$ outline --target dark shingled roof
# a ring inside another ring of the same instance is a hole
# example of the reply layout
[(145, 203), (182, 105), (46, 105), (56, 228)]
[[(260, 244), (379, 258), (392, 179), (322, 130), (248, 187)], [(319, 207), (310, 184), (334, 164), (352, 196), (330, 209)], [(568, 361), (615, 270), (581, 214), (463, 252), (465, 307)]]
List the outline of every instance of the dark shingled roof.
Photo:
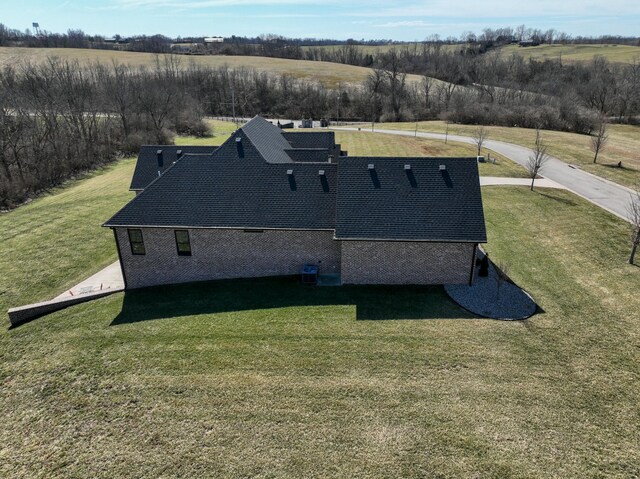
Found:
[(282, 132), (282, 134), (286, 140), (290, 143), (293, 148), (322, 148), (332, 150), (335, 144), (335, 133), (332, 131), (324, 131), (322, 132)]
[[(477, 162), (475, 158), (376, 158), (348, 157), (339, 159), (336, 216), (336, 239), (371, 239), (470, 242), (486, 243), (486, 234)], [(368, 168), (369, 163), (375, 165), (373, 170)], [(444, 165), (446, 169), (440, 171), (440, 165)], [(410, 170), (405, 170), (405, 165), (410, 165)]]
[[(142, 190), (158, 177), (158, 170), (162, 173), (172, 165), (177, 159), (177, 151), (182, 150), (183, 154), (196, 154), (211, 155), (217, 148), (217, 146), (191, 146), (145, 145), (141, 147), (130, 187), (130, 190)], [(157, 151), (162, 149), (163, 162), (163, 166), (159, 168), (157, 158)]]
[[(144, 190), (107, 222), (104, 226), (140, 226), (307, 229), (333, 229), (335, 223), (336, 185), (337, 165), (301, 163), (273, 164), (267, 163), (244, 131), (240, 129), (209, 158), (186, 155)], [(325, 171), (325, 175), (319, 175), (320, 168)], [(294, 170), (292, 175), (287, 175), (287, 170)]]
[[(477, 163), (475, 158), (377, 158), (339, 157), (336, 163), (327, 163), (326, 148), (292, 148), (279, 129), (260, 117), (256, 117), (236, 132), (210, 155), (189, 154), (209, 147), (145, 147), (137, 166), (132, 185), (142, 185), (143, 191), (110, 219), (104, 226), (209, 227), (232, 228), (335, 230), (336, 238), (342, 240), (354, 239), (461, 242), (487, 242)], [(164, 149), (164, 174), (157, 176), (156, 149)], [(185, 154), (180, 161), (173, 163), (177, 149), (182, 149)], [(321, 163), (310, 163), (321, 153), (324, 158)], [(299, 135), (312, 137), (314, 133), (303, 133)]]
[(263, 118), (256, 116), (241, 128), (266, 161), (269, 163), (287, 163), (292, 161), (288, 154), (283, 150), (292, 148), (283, 136), (280, 129)]
[(314, 149), (316, 148), (297, 148), (295, 149), (289, 149), (285, 151), (294, 162), (327, 162), (329, 155), (329, 150), (322, 148)]

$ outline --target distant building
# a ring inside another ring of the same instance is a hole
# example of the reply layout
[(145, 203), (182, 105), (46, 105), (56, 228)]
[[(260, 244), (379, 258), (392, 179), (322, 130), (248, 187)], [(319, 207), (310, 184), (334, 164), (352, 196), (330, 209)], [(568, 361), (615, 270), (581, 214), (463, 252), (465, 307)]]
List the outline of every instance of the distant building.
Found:
[(204, 42), (205, 44), (216, 43), (223, 43), (224, 41), (224, 37), (218, 36), (214, 36), (210, 37), (206, 37), (204, 38)]

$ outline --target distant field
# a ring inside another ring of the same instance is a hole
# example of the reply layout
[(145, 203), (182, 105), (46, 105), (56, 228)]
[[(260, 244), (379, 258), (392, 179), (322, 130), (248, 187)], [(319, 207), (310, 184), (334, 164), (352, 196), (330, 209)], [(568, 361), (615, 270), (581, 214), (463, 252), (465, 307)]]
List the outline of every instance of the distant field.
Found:
[[(340, 84), (359, 84), (366, 79), (371, 72), (369, 68), (334, 63), (250, 56), (178, 56), (185, 67), (192, 63), (214, 67), (226, 66), (231, 67), (250, 67), (260, 71), (267, 71), (277, 74), (287, 74), (296, 78), (317, 81), (330, 88), (336, 87)], [(138, 67), (154, 65), (157, 55), (148, 53), (130, 52), (84, 49), (0, 47), (0, 66), (9, 64), (14, 65), (20, 61), (41, 62), (52, 56), (68, 60), (78, 60), (83, 66), (93, 62), (109, 63), (114, 61)], [(422, 77), (417, 75), (407, 75), (408, 81), (421, 81)]]
[[(640, 127), (624, 125), (609, 125), (609, 140), (604, 151), (599, 154), (598, 163), (593, 165), (593, 154), (590, 148), (590, 136), (572, 133), (553, 131), (543, 131), (544, 140), (548, 145), (550, 154), (568, 163), (578, 165), (586, 171), (626, 186), (634, 187), (640, 180)], [(489, 126), (488, 130), (490, 139), (508, 142), (532, 148), (535, 138), (535, 130), (522, 128), (500, 127)], [(447, 125), (441, 121), (427, 121), (418, 123), (418, 131), (444, 133)], [(454, 135), (472, 136), (477, 126), (449, 124), (449, 133)], [(376, 128), (383, 129), (395, 129), (412, 131), (415, 127), (415, 123), (410, 122), (402, 123), (386, 123), (376, 124)], [(616, 166), (621, 160), (622, 168)]]
[(588, 61), (592, 60), (594, 56), (599, 55), (603, 56), (612, 62), (619, 63), (631, 63), (635, 60), (640, 61), (640, 46), (635, 46), (608, 44), (601, 45), (542, 45), (534, 47), (520, 47), (517, 45), (511, 45), (500, 48), (501, 55), (506, 56), (513, 54), (521, 55), (526, 58), (543, 59), (557, 59), (561, 57), (563, 61)]
[[(366, 54), (384, 53), (394, 48), (398, 50), (408, 48), (421, 48), (422, 42), (415, 42), (413, 43), (379, 45), (355, 45), (357, 49)], [(317, 50), (322, 49), (331, 51), (340, 49), (344, 47), (344, 45), (323, 45), (319, 46), (306, 46), (301, 48), (304, 50)], [(464, 45), (442, 45), (441, 48), (446, 51), (451, 51), (464, 48)]]

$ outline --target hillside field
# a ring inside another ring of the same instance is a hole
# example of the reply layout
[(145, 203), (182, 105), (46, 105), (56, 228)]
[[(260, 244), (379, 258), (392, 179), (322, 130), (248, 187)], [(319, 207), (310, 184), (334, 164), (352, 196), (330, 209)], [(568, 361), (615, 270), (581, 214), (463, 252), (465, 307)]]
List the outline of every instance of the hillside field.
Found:
[(554, 45), (543, 45), (532, 47), (520, 47), (517, 45), (510, 45), (500, 48), (499, 52), (503, 56), (507, 56), (515, 54), (528, 58), (539, 60), (551, 59), (555, 60), (560, 58), (564, 61), (570, 62), (585, 61), (591, 61), (593, 57), (599, 55), (614, 63), (631, 63), (640, 61), (640, 46), (621, 45), (611, 44), (578, 45), (568, 44), (566, 45), (560, 44)]
[[(341, 84), (359, 84), (365, 80), (372, 71), (368, 68), (335, 63), (251, 56), (190, 56), (182, 55), (177, 57), (185, 68), (193, 63), (211, 67), (254, 68), (259, 71), (265, 71), (277, 74), (287, 74), (296, 78), (321, 82), (325, 87), (334, 88)], [(107, 63), (114, 61), (138, 67), (144, 66), (149, 67), (154, 65), (159, 55), (148, 53), (115, 51), (90, 49), (42, 48), (0, 47), (0, 65), (16, 65), (23, 61), (37, 63), (46, 61), (49, 56), (71, 61), (77, 60), (81, 65), (88, 65), (94, 62)], [(417, 75), (407, 75), (408, 81), (421, 81), (422, 77)]]

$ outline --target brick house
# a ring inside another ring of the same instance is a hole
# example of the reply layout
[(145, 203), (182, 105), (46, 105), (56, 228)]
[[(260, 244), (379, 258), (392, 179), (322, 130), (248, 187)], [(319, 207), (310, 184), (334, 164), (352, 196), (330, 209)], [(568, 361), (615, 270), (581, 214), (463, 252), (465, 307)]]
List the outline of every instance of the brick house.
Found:
[(137, 196), (103, 225), (113, 230), (127, 288), (216, 279), (300, 274), (303, 264), (316, 264), (321, 274), (339, 274), (343, 284), (444, 284), (472, 282), (477, 245), (487, 241), (476, 158), (379, 158), (343, 156), (332, 132), (287, 134), (260, 117), (255, 117), (212, 152), (188, 151), (187, 147), (150, 147), (140, 156), (131, 189), (141, 190)]

